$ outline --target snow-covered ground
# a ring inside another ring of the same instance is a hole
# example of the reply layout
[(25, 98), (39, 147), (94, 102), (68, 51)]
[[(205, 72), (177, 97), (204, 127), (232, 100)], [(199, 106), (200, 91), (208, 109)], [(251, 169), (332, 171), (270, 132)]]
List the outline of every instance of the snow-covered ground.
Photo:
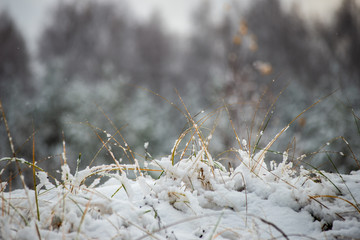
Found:
[[(49, 181), (46, 172), (38, 171), (38, 217), (34, 191), (29, 189), (15, 190), (11, 192), (1, 191), (0, 239), (162, 239), (342, 239), (360, 239), (360, 211), (356, 201), (360, 200), (360, 171), (356, 171), (349, 175), (345, 175), (307, 170), (300, 168), (296, 171), (285, 152), (283, 162), (268, 169), (263, 162), (265, 153), (260, 151), (257, 155), (250, 157), (248, 152), (241, 150), (237, 151), (241, 164), (235, 169), (226, 170), (220, 163), (213, 161), (207, 150), (202, 149), (173, 165), (172, 157), (152, 161), (146, 168), (163, 171), (162, 175), (156, 179), (148, 175), (146, 171), (139, 171), (139, 165), (122, 165), (118, 162), (112, 165), (102, 165), (74, 172), (65, 164), (61, 167), (62, 179), (55, 185)], [(84, 184), (84, 180), (93, 175), (109, 178), (104, 184), (99, 184), (99, 177), (91, 183)], [(126, 174), (131, 172), (137, 176), (130, 179)]]

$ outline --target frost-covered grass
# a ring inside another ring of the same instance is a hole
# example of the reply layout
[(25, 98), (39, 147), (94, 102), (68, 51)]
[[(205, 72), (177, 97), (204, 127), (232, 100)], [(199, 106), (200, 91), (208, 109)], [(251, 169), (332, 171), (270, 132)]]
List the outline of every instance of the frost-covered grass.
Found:
[[(2, 182), (0, 195), (1, 203), (0, 228), (0, 239), (249, 239), (360, 239), (360, 211), (358, 201), (360, 197), (360, 170), (348, 174), (330, 173), (315, 169), (306, 169), (300, 165), (307, 156), (290, 156), (288, 151), (282, 152), (282, 162), (266, 161), (271, 146), (291, 124), (287, 125), (275, 135), (263, 149), (258, 149), (258, 144), (265, 128), (260, 128), (257, 137), (254, 141), (240, 139), (235, 131), (234, 141), (239, 142), (238, 147), (225, 152), (231, 152), (236, 165), (223, 166), (222, 158), (212, 156), (209, 145), (216, 127), (216, 122), (205, 137), (202, 128), (212, 113), (197, 121), (193, 119), (183, 103), (184, 109), (183, 113), (188, 120), (189, 126), (178, 138), (169, 156), (157, 159), (142, 158), (134, 153), (116, 128), (114, 135), (108, 134), (104, 140), (98, 135), (105, 149), (113, 160), (113, 164), (88, 167), (84, 169), (70, 169), (68, 162), (77, 160), (67, 158), (65, 142), (62, 157), (63, 162), (59, 172), (61, 176), (57, 179), (36, 165), (35, 155), (31, 162), (14, 156), (0, 159), (33, 168), (35, 187), (32, 191), (24, 185), (23, 189), (5, 191), (11, 182)], [(115, 141), (116, 145), (133, 161), (129, 164), (123, 164), (113, 152), (109, 142)], [(6, 119), (2, 110), (4, 122), (6, 126)], [(11, 141), (10, 130), (6, 127)], [(115, 140), (117, 135), (122, 141)]]

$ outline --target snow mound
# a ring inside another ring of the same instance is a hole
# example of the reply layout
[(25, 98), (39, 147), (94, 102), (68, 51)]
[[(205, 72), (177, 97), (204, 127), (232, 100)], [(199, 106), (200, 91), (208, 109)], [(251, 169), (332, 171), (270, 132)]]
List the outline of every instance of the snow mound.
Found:
[[(360, 170), (348, 175), (341, 175), (307, 170), (303, 168), (294, 172), (292, 163), (287, 161), (287, 156), (285, 152), (283, 162), (278, 165), (272, 163), (269, 170), (263, 162), (264, 154), (257, 155), (261, 162), (256, 165), (245, 151), (238, 151), (243, 163), (233, 170), (226, 170), (220, 163), (208, 158), (207, 151), (201, 151), (174, 164), (170, 157), (152, 161), (152, 165), (164, 172), (157, 180), (140, 172), (136, 165), (106, 165), (83, 169), (72, 175), (67, 165), (62, 165), (62, 178), (60, 183), (52, 184), (44, 172), (38, 172), (38, 195), (39, 217), (37, 211), (34, 191), (27, 189), (1, 193), (0, 239), (152, 239), (311, 239), (355, 239), (360, 237), (360, 212), (356, 200), (360, 198), (359, 184), (360, 178)], [(110, 177), (105, 183), (100, 185), (98, 179), (87, 186), (84, 180), (93, 175)], [(138, 175), (135, 179), (128, 179), (125, 168), (132, 170)], [(249, 168), (251, 164), (257, 168)]]

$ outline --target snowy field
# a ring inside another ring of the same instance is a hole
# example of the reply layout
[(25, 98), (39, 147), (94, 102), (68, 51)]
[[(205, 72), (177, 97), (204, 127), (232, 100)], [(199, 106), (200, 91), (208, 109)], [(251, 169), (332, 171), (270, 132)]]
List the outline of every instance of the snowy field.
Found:
[[(360, 170), (347, 175), (306, 170), (300, 166), (296, 172), (292, 162), (289, 162), (287, 153), (283, 153), (283, 162), (277, 165), (274, 162), (269, 170), (264, 163), (265, 152), (261, 151), (253, 156), (246, 150), (237, 150), (236, 154), (242, 163), (235, 169), (226, 170), (221, 164), (213, 160), (207, 150), (201, 148), (189, 157), (185, 157), (177, 163), (173, 163), (173, 156), (152, 161), (141, 168), (137, 162), (132, 165), (123, 165), (118, 162), (111, 165), (103, 165), (76, 171), (63, 164), (61, 171), (62, 179), (56, 182), (56, 186), (48, 180), (47, 172), (37, 171), (37, 195), (30, 189), (16, 190), (9, 192), (1, 191), (0, 239), (135, 239), (295, 239), (360, 239), (360, 211), (357, 202), (360, 198)], [(149, 175), (150, 169), (157, 170), (161, 175), (155, 178)], [(108, 180), (100, 185), (99, 178), (105, 176)], [(91, 179), (90, 183), (84, 182), (87, 178), (94, 175), (99, 177)]]
[(146, 0), (82, 0), (0, 0), (0, 240), (109, 240), (113, 239), (136, 240), (250, 239), (263, 240), (360, 240), (360, 27), (360, 0), (286, 1)]

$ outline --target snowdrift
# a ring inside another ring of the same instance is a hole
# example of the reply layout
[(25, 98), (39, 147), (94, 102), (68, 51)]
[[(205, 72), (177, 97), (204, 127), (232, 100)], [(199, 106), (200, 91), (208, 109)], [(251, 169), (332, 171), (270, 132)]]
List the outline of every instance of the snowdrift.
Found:
[[(0, 239), (159, 239), (360, 239), (360, 210), (356, 201), (360, 198), (360, 170), (347, 175), (307, 170), (300, 166), (296, 171), (285, 152), (283, 156), (283, 162), (279, 164), (272, 163), (269, 169), (263, 161), (265, 153), (261, 151), (254, 156), (243, 150), (236, 151), (242, 163), (234, 169), (227, 169), (212, 159), (207, 150), (201, 149), (194, 154), (175, 163), (171, 157), (151, 161), (146, 171), (137, 164), (127, 165), (116, 164), (97, 166), (72, 173), (65, 163), (61, 170), (61, 180), (53, 182), (48, 179), (47, 173), (38, 170), (37, 175), (39, 181), (36, 198), (34, 191), (27, 188), (10, 192), (1, 191)], [(151, 177), (147, 174), (150, 170), (162, 172), (158, 178)], [(99, 177), (108, 177), (107, 182), (100, 184)], [(87, 184), (90, 176), (99, 176)], [(7, 185), (3, 182), (2, 189)]]

